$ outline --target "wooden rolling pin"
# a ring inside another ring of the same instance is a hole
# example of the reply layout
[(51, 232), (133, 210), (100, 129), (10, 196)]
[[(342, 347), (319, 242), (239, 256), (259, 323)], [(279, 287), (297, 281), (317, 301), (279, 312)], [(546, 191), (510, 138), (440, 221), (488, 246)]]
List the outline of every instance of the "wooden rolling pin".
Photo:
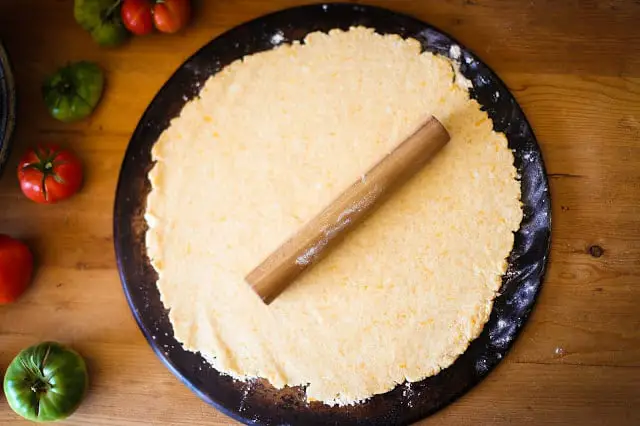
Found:
[(279, 247), (245, 277), (246, 282), (253, 288), (266, 304), (270, 303), (305, 270), (314, 264), (325, 255), (327, 251), (343, 239), (347, 232), (353, 229), (389, 195), (417, 172), (449, 141), (450, 137), (443, 125), (434, 117), (430, 117), (421, 127), (348, 188), (326, 208), (305, 225), (291, 238)]

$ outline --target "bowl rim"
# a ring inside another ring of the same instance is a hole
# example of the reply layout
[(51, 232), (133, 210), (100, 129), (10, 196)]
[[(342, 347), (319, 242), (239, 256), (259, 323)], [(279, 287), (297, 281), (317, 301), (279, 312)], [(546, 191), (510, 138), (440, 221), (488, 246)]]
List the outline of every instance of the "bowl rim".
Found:
[(5, 165), (11, 150), (11, 139), (15, 125), (16, 105), (15, 83), (11, 66), (7, 52), (2, 42), (0, 40), (0, 175), (1, 177)]

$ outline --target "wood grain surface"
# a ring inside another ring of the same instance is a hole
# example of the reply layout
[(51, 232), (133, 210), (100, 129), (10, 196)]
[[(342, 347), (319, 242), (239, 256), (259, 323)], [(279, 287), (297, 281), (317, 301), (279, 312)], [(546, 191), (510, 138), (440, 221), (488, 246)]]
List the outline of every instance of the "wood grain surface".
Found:
[[(640, 154), (640, 2), (636, 0), (521, 0), (420, 0), (369, 1), (413, 15), (446, 30), (480, 56), (504, 79), (526, 112), (542, 146), (551, 183), (553, 203), (553, 237), (551, 261), (544, 287), (531, 319), (509, 355), (486, 380), (454, 404), (424, 422), (429, 425), (640, 425)], [(122, 293), (114, 259), (112, 239), (112, 206), (118, 171), (130, 135), (146, 106), (170, 74), (196, 49), (225, 30), (261, 14), (304, 2), (289, 0), (225, 0), (197, 2), (195, 20), (187, 30), (174, 36), (154, 35), (136, 39), (117, 49), (99, 49), (73, 21), (71, 0), (0, 0), (0, 36), (12, 59), (19, 92), (18, 122), (14, 150), (0, 185), (0, 231), (26, 240), (36, 254), (37, 270), (33, 286), (17, 304), (0, 307), (0, 371), (21, 348), (48, 338), (71, 344), (87, 358), (91, 375), (91, 392), (79, 411), (64, 425), (226, 425), (235, 423), (198, 399), (169, 372), (154, 355), (136, 326)], [(26, 200), (20, 193), (14, 171), (19, 157), (30, 144), (52, 141), (73, 148), (85, 162), (86, 182), (81, 194), (59, 205), (41, 206)], [(39, 94), (43, 76), (65, 63), (82, 59), (95, 60), (106, 70), (108, 83), (103, 101), (91, 118), (76, 124), (62, 124), (49, 117)], [(0, 393), (0, 425), (25, 424), (9, 408)]]

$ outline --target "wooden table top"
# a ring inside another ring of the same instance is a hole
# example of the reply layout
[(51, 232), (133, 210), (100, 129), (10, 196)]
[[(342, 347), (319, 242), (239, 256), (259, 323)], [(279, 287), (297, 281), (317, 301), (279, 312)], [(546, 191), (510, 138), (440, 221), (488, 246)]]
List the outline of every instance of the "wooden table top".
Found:
[[(549, 0), (370, 1), (415, 16), (444, 29), (474, 51), (504, 79), (529, 118), (541, 145), (550, 178), (553, 203), (553, 244), (548, 274), (536, 308), (512, 351), (486, 380), (454, 404), (430, 418), (428, 425), (541, 425), (640, 425), (640, 148), (640, 1), (628, 0), (554, 2)], [(36, 254), (37, 270), (32, 287), (17, 304), (0, 307), (0, 370), (4, 370), (19, 349), (43, 340), (57, 340), (72, 345), (88, 359), (92, 385), (85, 403), (64, 425), (225, 425), (235, 423), (198, 399), (167, 370), (146, 343), (127, 306), (116, 269), (112, 239), (112, 207), (118, 172), (129, 137), (146, 106), (171, 73), (194, 51), (226, 29), (268, 12), (302, 3), (294, 0), (227, 0), (199, 2), (196, 16), (189, 29), (175, 36), (151, 35), (114, 49), (99, 49), (73, 21), (72, 1), (6, 0), (0, 1), (0, 36), (12, 59), (19, 92), (18, 124), (13, 152), (0, 185), (0, 231), (26, 240)], [(34, 204), (21, 195), (14, 172), (18, 158), (28, 146), (41, 142), (54, 142), (74, 148), (85, 164), (86, 182), (80, 195), (51, 207)], [(76, 124), (62, 124), (49, 117), (39, 94), (43, 76), (67, 62), (83, 59), (97, 61), (106, 71), (108, 80), (104, 99), (92, 117)], [(0, 425), (23, 424), (0, 395)]]

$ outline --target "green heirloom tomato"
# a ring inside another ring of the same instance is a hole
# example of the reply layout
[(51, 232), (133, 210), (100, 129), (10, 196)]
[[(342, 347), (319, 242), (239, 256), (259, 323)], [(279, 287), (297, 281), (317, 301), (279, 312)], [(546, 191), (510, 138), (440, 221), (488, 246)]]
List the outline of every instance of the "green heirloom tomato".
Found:
[(68, 417), (77, 409), (84, 397), (88, 386), (88, 376), (85, 362), (78, 353), (58, 343), (52, 342), (45, 342), (26, 349), (19, 353), (9, 366), (4, 379), (4, 392), (10, 406), (17, 414), (31, 421), (44, 422), (60, 420)]
[(59, 70), (45, 80), (42, 89), (44, 100), (52, 116), (60, 121), (67, 122), (75, 121), (89, 116), (95, 108), (101, 97), (104, 85), (104, 76), (102, 71), (95, 63), (83, 61), (71, 64)]
[(122, 22), (120, 9), (121, 5), (121, 0), (75, 0), (74, 7), (74, 15), (76, 22), (91, 34), (94, 41), (103, 46), (115, 46), (123, 43), (129, 34)]

